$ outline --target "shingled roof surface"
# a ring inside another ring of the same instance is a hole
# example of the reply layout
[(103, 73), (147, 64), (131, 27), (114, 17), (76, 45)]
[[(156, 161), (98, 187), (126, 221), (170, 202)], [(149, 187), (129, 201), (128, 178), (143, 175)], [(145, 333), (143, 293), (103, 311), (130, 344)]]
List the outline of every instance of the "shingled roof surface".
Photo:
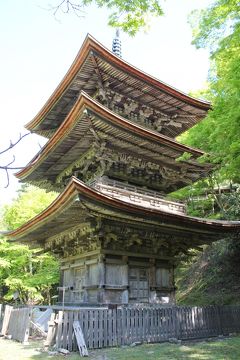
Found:
[(99, 82), (106, 83), (115, 92), (117, 88), (123, 95), (132, 97), (132, 99), (137, 99), (141, 97), (141, 103), (152, 107), (173, 118), (179, 117), (184, 120), (180, 127), (169, 129), (172, 131), (165, 133), (171, 137), (175, 137), (193, 125), (206, 116), (206, 112), (210, 109), (210, 103), (205, 101), (196, 99), (164, 83), (136, 68), (114, 54), (96, 40), (89, 34), (83, 44), (73, 63), (61, 82), (40, 111), (25, 127), (31, 131), (50, 138), (64, 120), (78, 98), (79, 92), (84, 91), (92, 97), (99, 87)]

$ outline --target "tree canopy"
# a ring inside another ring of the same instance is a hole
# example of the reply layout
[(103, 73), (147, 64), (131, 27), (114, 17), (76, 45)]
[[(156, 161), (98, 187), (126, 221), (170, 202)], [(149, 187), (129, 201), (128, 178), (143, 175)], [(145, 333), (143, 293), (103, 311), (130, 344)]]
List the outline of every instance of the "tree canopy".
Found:
[(32, 186), (23, 186), (18, 192), (17, 198), (9, 205), (5, 205), (4, 209), (3, 222), (4, 227), (9, 230), (12, 230), (17, 228), (43, 210), (55, 199), (57, 193), (51, 192), (47, 192), (39, 188)]
[[(43, 253), (41, 249), (31, 249), (29, 246), (7, 241), (5, 238), (0, 238), (0, 297), (10, 301), (17, 297), (21, 303), (51, 302), (51, 298), (53, 286), (59, 282), (59, 268), (58, 261), (51, 255), (47, 253)], [(23, 186), (19, 192), (17, 197), (12, 204), (5, 206), (2, 212), (2, 222), (1, 226), (5, 229), (11, 230), (16, 228), (40, 212), (50, 204), (57, 195), (54, 193), (47, 193), (43, 190), (30, 186)]]
[(193, 30), (194, 38), (193, 43), (198, 47), (208, 47), (211, 53), (211, 68), (209, 78), (209, 88), (204, 94), (212, 103), (212, 109), (205, 120), (189, 131), (182, 139), (190, 145), (200, 147), (211, 154), (209, 158), (214, 164), (218, 164), (218, 176), (221, 182), (226, 180), (240, 183), (240, 175), (239, 171), (240, 163), (240, 129), (239, 125), (240, 121), (240, 16), (240, 3), (236, 0), (217, 0), (213, 5), (192, 17)]
[(110, 26), (122, 29), (125, 32), (132, 36), (136, 34), (139, 30), (146, 27), (148, 22), (151, 17), (161, 16), (163, 13), (162, 9), (158, 0), (131, 0), (133, 1), (125, 0), (77, 0), (73, 1), (69, 0), (63, 0), (58, 3), (58, 5), (53, 7), (55, 15), (59, 10), (61, 10), (66, 13), (72, 11), (78, 14), (83, 14), (83, 10), (88, 6), (92, 4), (96, 4), (99, 8), (104, 7), (110, 10), (109, 20), (108, 23)]
[[(211, 154), (207, 159), (217, 166), (215, 173), (209, 178), (179, 192), (178, 196), (189, 197), (189, 210), (192, 215), (204, 217), (208, 216), (231, 220), (239, 220), (240, 212), (240, 174), (239, 170), (240, 164), (240, 3), (236, 0), (217, 0), (208, 8), (199, 13), (194, 13), (191, 19), (194, 31), (194, 44), (198, 47), (209, 48), (211, 55), (211, 68), (209, 78), (209, 88), (204, 92), (205, 97), (212, 101), (212, 109), (204, 120), (181, 137), (183, 141), (193, 146), (200, 147)], [(179, 300), (186, 304), (221, 304), (238, 303), (239, 299), (238, 287), (240, 269), (239, 265), (240, 243), (238, 238), (219, 241), (207, 247), (194, 261), (189, 259), (187, 263), (181, 265), (178, 271)], [(227, 192), (221, 191), (228, 182)]]

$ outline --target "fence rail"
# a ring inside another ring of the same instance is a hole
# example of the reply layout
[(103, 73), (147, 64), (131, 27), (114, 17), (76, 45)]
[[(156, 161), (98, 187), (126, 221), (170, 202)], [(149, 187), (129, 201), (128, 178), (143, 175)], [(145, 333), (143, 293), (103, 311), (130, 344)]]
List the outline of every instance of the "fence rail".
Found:
[(173, 338), (184, 340), (218, 336), (240, 331), (240, 306), (208, 306), (204, 307), (139, 308), (108, 309), (65, 311), (60, 311), (56, 313), (54, 321), (57, 325), (56, 336), (56, 346), (66, 348), (70, 351), (76, 350), (77, 346), (73, 328), (73, 321), (78, 320), (82, 329), (86, 344), (89, 349), (124, 345), (128, 345), (135, 342), (163, 342)]

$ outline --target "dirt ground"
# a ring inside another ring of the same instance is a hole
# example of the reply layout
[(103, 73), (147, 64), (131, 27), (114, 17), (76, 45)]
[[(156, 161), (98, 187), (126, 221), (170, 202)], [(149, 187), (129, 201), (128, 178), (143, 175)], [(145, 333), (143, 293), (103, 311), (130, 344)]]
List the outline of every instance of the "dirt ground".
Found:
[[(93, 360), (177, 360), (240, 360), (240, 336), (235, 337), (220, 339), (210, 339), (198, 342), (191, 342), (179, 344), (171, 344), (167, 343), (155, 344), (145, 344), (133, 347), (127, 346), (116, 348), (102, 349), (95, 351), (89, 351), (89, 355), (88, 359)], [(0, 338), (0, 360), (35, 360), (50, 359), (54, 360), (66, 358), (70, 360), (75, 360), (80, 359), (79, 353), (72, 353), (69, 355), (64, 355), (60, 354), (56, 355), (50, 355), (48, 352), (44, 351), (43, 345), (43, 341), (30, 341), (28, 346), (11, 340)]]

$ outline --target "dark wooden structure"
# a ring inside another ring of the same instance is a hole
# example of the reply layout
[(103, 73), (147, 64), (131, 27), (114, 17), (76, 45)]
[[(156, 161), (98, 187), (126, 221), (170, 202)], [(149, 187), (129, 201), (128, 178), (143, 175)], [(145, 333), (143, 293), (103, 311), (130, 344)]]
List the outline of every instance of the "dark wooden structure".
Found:
[(59, 191), (60, 195), (47, 209), (27, 223), (8, 235), (14, 239), (40, 245), (46, 250), (50, 250), (60, 257), (62, 274), (61, 287), (64, 291), (64, 302), (71, 304), (102, 304), (155, 303), (174, 302), (174, 265), (176, 256), (181, 253), (188, 253), (189, 248), (196, 248), (239, 231), (239, 223), (199, 219), (187, 216), (184, 204), (166, 200), (166, 194), (208, 175), (212, 167), (197, 161), (204, 152), (181, 144), (174, 139), (178, 135), (202, 119), (210, 107), (209, 103), (195, 99), (153, 78), (130, 65), (109, 51), (88, 35), (80, 51), (65, 77), (40, 112), (26, 127), (31, 131), (49, 138), (48, 142), (26, 167), (17, 174), (21, 180), (51, 190)]

